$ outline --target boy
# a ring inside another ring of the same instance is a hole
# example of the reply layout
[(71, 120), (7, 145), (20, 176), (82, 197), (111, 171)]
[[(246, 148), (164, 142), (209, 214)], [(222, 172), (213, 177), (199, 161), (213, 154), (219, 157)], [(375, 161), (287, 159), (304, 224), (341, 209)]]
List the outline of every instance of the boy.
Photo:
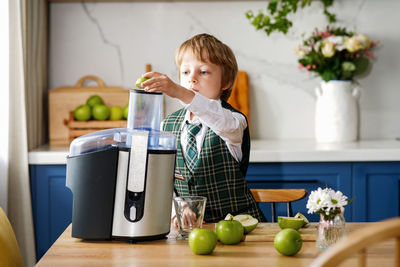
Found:
[(171, 97), (179, 99), (185, 107), (170, 115), (163, 121), (163, 130), (174, 133), (177, 138), (177, 153), (176, 170), (182, 174), (186, 181), (175, 180), (175, 188), (180, 196), (191, 195), (207, 196), (207, 201), (204, 220), (208, 222), (216, 222), (223, 219), (229, 213), (235, 215), (241, 213), (249, 214), (261, 221), (263, 216), (249, 190), (245, 178), (249, 160), (250, 140), (246, 117), (226, 103), (231, 93), (238, 69), (235, 57), (231, 49), (213, 36), (206, 34), (199, 34), (184, 42), (178, 49), (175, 56), (175, 61), (178, 67), (180, 75), (180, 85), (176, 84), (164, 74), (153, 72), (144, 73), (143, 77), (153, 77), (142, 83), (145, 91), (151, 92), (160, 91)]

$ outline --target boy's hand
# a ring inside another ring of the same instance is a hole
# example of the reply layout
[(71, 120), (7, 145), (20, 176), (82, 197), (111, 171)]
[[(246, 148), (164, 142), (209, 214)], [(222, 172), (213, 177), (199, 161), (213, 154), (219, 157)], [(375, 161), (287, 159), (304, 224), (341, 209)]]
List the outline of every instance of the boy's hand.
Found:
[[(188, 207), (187, 207), (185, 208), (184, 208), (181, 220), (182, 227), (185, 228), (192, 228), (193, 225), (197, 225), (197, 217), (195, 213)], [(176, 216), (176, 215), (171, 218), (171, 222), (175, 229), (178, 229), (178, 220)]]
[(144, 77), (152, 78), (142, 83), (145, 91), (150, 92), (161, 92), (166, 94), (171, 97), (176, 98), (182, 101), (187, 104), (191, 102), (194, 96), (193, 92), (175, 83), (166, 75), (161, 73), (155, 72), (147, 72), (141, 76)]

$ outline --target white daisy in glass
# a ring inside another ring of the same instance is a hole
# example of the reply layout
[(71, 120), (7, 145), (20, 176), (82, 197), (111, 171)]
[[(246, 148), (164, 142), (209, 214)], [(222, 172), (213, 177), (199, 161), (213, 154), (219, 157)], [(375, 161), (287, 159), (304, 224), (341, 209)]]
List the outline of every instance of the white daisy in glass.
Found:
[(340, 213), (344, 212), (344, 207), (349, 203), (347, 200), (347, 196), (343, 195), (342, 191), (335, 191), (329, 188), (322, 189), (321, 187), (316, 190), (311, 192), (308, 200), (307, 205), (308, 213), (318, 213), (324, 215), (325, 219), (332, 218), (336, 215)]

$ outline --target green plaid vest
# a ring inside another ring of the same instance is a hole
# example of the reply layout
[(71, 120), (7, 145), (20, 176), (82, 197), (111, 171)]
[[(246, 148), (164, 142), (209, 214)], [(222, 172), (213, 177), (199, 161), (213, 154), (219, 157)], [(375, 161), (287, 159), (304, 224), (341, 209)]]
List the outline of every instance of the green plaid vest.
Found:
[[(197, 165), (192, 174), (187, 167), (182, 153), (181, 144), (181, 133), (180, 129), (186, 113), (186, 109), (180, 109), (167, 117), (164, 121), (162, 130), (174, 133), (177, 139), (177, 146), (176, 169), (185, 177), (186, 181), (175, 180), (175, 189), (180, 196), (194, 195), (207, 197), (207, 201), (204, 220), (208, 222), (216, 222), (225, 218), (228, 213), (235, 215), (240, 214), (249, 214), (261, 221), (263, 220), (263, 216), (249, 189), (245, 180), (249, 159), (250, 143), (249, 128), (245, 129), (242, 145), (243, 158), (240, 164), (235, 160), (229, 151), (227, 146), (224, 141), (209, 128), (206, 133)], [(223, 107), (235, 112), (239, 112), (225, 102), (221, 101)]]

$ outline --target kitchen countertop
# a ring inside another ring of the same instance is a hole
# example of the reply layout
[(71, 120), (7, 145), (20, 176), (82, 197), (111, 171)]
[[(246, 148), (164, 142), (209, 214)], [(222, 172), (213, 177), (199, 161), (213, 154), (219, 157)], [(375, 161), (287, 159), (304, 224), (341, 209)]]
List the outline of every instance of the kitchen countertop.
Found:
[[(300, 139), (298, 140), (252, 140), (251, 144), (250, 159), (250, 163), (265, 162), (332, 162), (355, 161), (400, 161), (400, 142), (394, 139), (388, 140), (363, 140), (356, 142), (343, 143), (339, 144), (317, 143), (313, 140), (308, 140)], [(69, 146), (53, 146), (45, 145), (28, 152), (29, 164), (47, 165), (62, 164), (66, 164), (66, 158), (69, 152)]]

